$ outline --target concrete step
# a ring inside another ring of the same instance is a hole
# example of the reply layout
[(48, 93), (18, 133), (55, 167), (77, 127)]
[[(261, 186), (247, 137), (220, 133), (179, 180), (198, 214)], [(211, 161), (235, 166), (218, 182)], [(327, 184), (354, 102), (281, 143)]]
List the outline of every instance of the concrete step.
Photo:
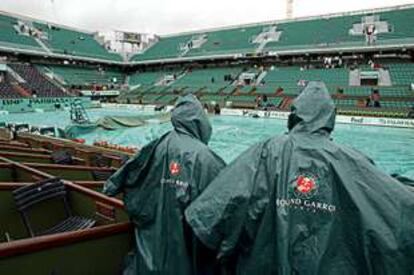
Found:
[(349, 73), (349, 86), (359, 86), (361, 81), (360, 80), (360, 70), (358, 69), (354, 69), (356, 70), (351, 70)]

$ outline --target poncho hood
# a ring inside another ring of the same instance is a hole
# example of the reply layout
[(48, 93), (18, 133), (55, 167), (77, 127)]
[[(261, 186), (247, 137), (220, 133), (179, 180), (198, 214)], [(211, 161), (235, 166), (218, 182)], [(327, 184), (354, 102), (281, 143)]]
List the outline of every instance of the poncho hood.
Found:
[(171, 121), (173, 125), (175, 130), (179, 133), (188, 135), (201, 141), (205, 144), (208, 144), (212, 133), (212, 127), (204, 110), (201, 104), (194, 95), (188, 94), (178, 100), (175, 107), (172, 112)]
[(296, 116), (300, 121), (293, 127), (291, 131), (296, 132), (315, 133), (323, 131), (330, 132), (334, 130), (336, 112), (334, 103), (324, 83), (322, 82), (310, 82), (307, 86), (297, 98), (293, 101), (292, 108), (292, 115)]

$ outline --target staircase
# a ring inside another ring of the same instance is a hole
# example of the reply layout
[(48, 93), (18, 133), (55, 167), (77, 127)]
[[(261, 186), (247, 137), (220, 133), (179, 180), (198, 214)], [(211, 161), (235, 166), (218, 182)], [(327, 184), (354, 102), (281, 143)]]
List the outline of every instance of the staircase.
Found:
[[(70, 91), (64, 87), (65, 83), (60, 76), (57, 75), (52, 72), (48, 73), (43, 72), (40, 70), (38, 70), (46, 79), (54, 85), (58, 87), (64, 92), (68, 95), (70, 96), (72, 95)], [(63, 81), (64, 83), (61, 82)]]
[(187, 72), (188, 73), (190, 72), (187, 70), (183, 70), (183, 71), (178, 74), (179, 73), (177, 73), (174, 81), (171, 81), (167, 83), (166, 84), (165, 75), (160, 79), (156, 82), (155, 81), (154, 86), (170, 86), (175, 83), (180, 79), (185, 76), (186, 76)]
[(15, 83), (17, 86), (17, 83), (9, 73), (4, 74), (4, 78), (0, 83), (0, 98), (4, 99), (5, 98), (21, 98), (22, 96), (26, 96), (26, 94), (24, 93), (20, 93), (20, 91), (15, 88)]
[(35, 41), (48, 53), (52, 53), (52, 52), (41, 39), (37, 38), (35, 38)]
[(261, 53), (267, 44), (269, 42), (265, 41), (262, 41), (264, 42), (261, 42), (257, 48), (256, 47), (255, 53)]
[(392, 84), (391, 78), (388, 70), (380, 69), (379, 70), (379, 80), (378, 82), (379, 86), (391, 86)]
[(25, 83), (26, 81), (17, 73), (9, 66), (7, 66), (7, 73), (19, 83)]
[(279, 41), (282, 32), (281, 31), (277, 31), (277, 26), (272, 26), (270, 27), (265, 29), (258, 35), (253, 39), (253, 43), (258, 44), (260, 45), (256, 48), (255, 53), (261, 53), (268, 43), (272, 42), (276, 42)]
[(16, 63), (14, 64), (9, 64), (9, 68), (10, 67), (26, 81), (20, 84), (20, 86), (27, 90), (30, 90), (31, 92), (36, 91), (37, 96), (42, 97), (65, 97), (69, 94), (63, 90), (58, 86), (51, 82), (32, 65), (30, 64), (24, 64)]
[(260, 85), (261, 81), (266, 77), (267, 73), (267, 71), (262, 71), (259, 75), (256, 80), (255, 85)]
[(361, 81), (360, 80), (360, 70), (358, 69), (354, 69), (349, 72), (349, 86), (360, 86)]

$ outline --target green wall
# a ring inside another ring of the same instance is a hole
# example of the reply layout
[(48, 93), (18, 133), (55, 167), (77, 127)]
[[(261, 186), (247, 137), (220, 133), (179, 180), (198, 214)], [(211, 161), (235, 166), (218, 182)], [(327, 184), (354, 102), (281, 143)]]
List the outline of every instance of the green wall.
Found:
[(73, 101), (78, 99), (82, 101), (84, 107), (88, 108), (92, 107), (92, 102), (90, 98), (86, 97), (63, 97), (55, 98), (49, 97), (51, 98), (32, 98), (10, 99), (0, 99), (0, 111), (4, 110), (12, 113), (25, 112), (32, 112), (36, 109), (42, 109), (46, 111), (51, 111), (55, 110), (55, 104), (60, 104), (62, 109), (64, 107), (69, 107)]

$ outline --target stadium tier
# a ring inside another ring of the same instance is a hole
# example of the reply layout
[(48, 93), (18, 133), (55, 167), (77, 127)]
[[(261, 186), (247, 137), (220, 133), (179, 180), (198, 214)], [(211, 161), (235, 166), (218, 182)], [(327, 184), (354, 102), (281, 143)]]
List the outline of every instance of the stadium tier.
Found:
[(406, 86), (379, 87), (360, 87), (362, 86), (356, 87), (357, 86), (351, 87), (345, 87), (343, 88), (345, 96), (346, 95), (351, 96), (355, 96), (366, 97), (370, 95), (372, 91), (372, 89), (377, 89), (381, 94), (382, 95), (392, 97), (410, 97), (414, 96), (413, 90), (412, 92), (407, 84)]
[(392, 64), (387, 64), (387, 66), (390, 72), (392, 80), (395, 85), (409, 85), (413, 82), (414, 76), (414, 64), (412, 63), (393, 63), (395, 64), (390, 63)]
[(410, 111), (406, 110), (386, 109), (373, 108), (343, 109), (339, 108), (337, 112), (337, 113), (342, 115), (357, 116), (361, 116), (382, 117), (402, 118), (406, 118)]
[(298, 87), (298, 82), (314, 80), (322, 81), (329, 87), (341, 87), (349, 85), (349, 71), (343, 68), (335, 69), (305, 69), (298, 67), (282, 67), (280, 68), (271, 68), (267, 73), (264, 79), (264, 84), (258, 89), (269, 92), (274, 91), (279, 88), (283, 88), (283, 94), (288, 94), (293, 95), (297, 94), (300, 90)]
[[(206, 31), (161, 37), (159, 42), (142, 53), (132, 57), (131, 61), (139, 61), (158, 60), (175, 58), (226, 55), (253, 54), (272, 52), (310, 51), (317, 49), (354, 48), (372, 46), (397, 45), (404, 43), (414, 43), (414, 29), (411, 24), (414, 13), (414, 8), (409, 8), (386, 11), (379, 11), (356, 13), (345, 15), (335, 15), (285, 21), (234, 27), (218, 30)], [(367, 41), (365, 29), (367, 25), (375, 26), (375, 39)]]
[(23, 96), (19, 93), (17, 88), (16, 87), (15, 81), (10, 75), (9, 73), (5, 73), (2, 77), (1, 81), (0, 82), (0, 99), (6, 99), (19, 98)]
[(138, 86), (154, 85), (155, 83), (168, 76), (172, 76), (174, 79), (174, 75), (178, 72), (174, 71), (169, 72), (163, 71), (157, 71), (155, 72), (136, 72), (130, 75), (129, 78), (129, 84), (131, 87)]
[(81, 31), (71, 29), (61, 26), (54, 25), (49, 23), (36, 21), (26, 18), (15, 17), (3, 14), (0, 14), (0, 48), (12, 50), (15, 49), (23, 50), (28, 50), (32, 53), (53, 54), (63, 54), (72, 56), (92, 58), (100, 60), (121, 61), (123, 60), (119, 54), (110, 52), (96, 40), (93, 34)]
[(123, 84), (125, 80), (125, 75), (118, 70), (112, 69), (94, 68), (78, 67), (68, 66), (38, 65), (37, 67), (45, 73), (48, 74), (59, 80), (65, 85), (69, 85), (88, 86), (97, 84), (100, 85)]
[(189, 91), (196, 92), (202, 91), (203, 93), (210, 94), (217, 94), (223, 89), (231, 85), (233, 81), (237, 78), (241, 71), (241, 68), (237, 67), (238, 68), (218, 68), (198, 69), (188, 70), (182, 74), (180, 78), (179, 78), (170, 85), (174, 89), (185, 89)]
[(66, 93), (62, 88), (51, 82), (46, 76), (36, 69), (33, 65), (29, 64), (16, 63), (14, 64), (9, 64), (9, 66), (25, 81), (20, 83), (20, 86), (31, 95), (35, 95), (38, 97), (61, 97), (70, 96), (70, 94)]
[(180, 45), (185, 44), (190, 38), (191, 40), (192, 35), (173, 37), (166, 39), (162, 39), (162, 43), (157, 43), (150, 48), (146, 50), (144, 54), (137, 56), (133, 57), (133, 60), (148, 60), (164, 58), (174, 58), (180, 56)]
[(174, 102), (177, 98), (177, 96), (175, 95), (164, 95), (162, 96), (158, 98), (157, 98), (155, 102), (159, 104), (170, 104)]
[(357, 107), (357, 100), (351, 99), (335, 99), (334, 102), (337, 105), (335, 106), (342, 107)]
[(252, 51), (256, 46), (252, 43), (252, 38), (262, 32), (263, 26), (259, 26), (255, 27), (231, 29), (213, 32), (209, 32), (206, 37), (207, 41), (200, 47), (191, 49), (186, 56), (195, 56), (215, 54), (220, 54), (227, 53), (231, 51), (239, 53), (247, 53)]
[(226, 96), (216, 95), (210, 95), (206, 94), (208, 95), (204, 95), (200, 98), (201, 102), (206, 103), (210, 102), (223, 103), (226, 98), (227, 100), (227, 97)]
[[(16, 57), (4, 62), (9, 69), (0, 69), (0, 98), (51, 97), (62, 97), (74, 94), (97, 96), (92, 90), (108, 91), (107, 95), (120, 102), (164, 105), (173, 104), (180, 94), (195, 93), (203, 103), (242, 108), (275, 108), (281, 110), (289, 110), (292, 101), (301, 91), (308, 81), (321, 81), (325, 83), (339, 110), (353, 114), (363, 109), (365, 113), (373, 115), (384, 112), (390, 115), (405, 113), (413, 107), (414, 97), (414, 65), (413, 61), (414, 33), (411, 20), (414, 15), (414, 5), (386, 9), (277, 21), (174, 35), (162, 37), (141, 53), (135, 55), (128, 61), (122, 61), (121, 56), (110, 52), (95, 38), (94, 34), (26, 18), (0, 15), (0, 48), (29, 49), (47, 54), (62, 54), (84, 58), (85, 62), (77, 60), (46, 59), (38, 58), (31, 63), (27, 58), (21, 61)], [(372, 110), (368, 98), (381, 101), (381, 111)], [(267, 97), (268, 101), (258, 105), (258, 99)]]
[[(267, 95), (269, 103), (264, 105), (288, 111), (290, 105), (290, 101), (298, 95), (302, 89), (301, 85), (309, 81), (323, 81), (331, 92), (339, 109), (344, 110), (358, 110), (366, 107), (366, 99), (372, 96), (373, 91), (378, 91), (381, 99), (381, 110), (387, 115), (393, 116), (402, 112), (406, 115), (413, 106), (414, 94), (410, 86), (414, 69), (411, 63), (385, 62), (380, 69), (373, 69), (369, 66), (362, 64), (356, 67), (348, 68), (344, 66), (337, 68), (310, 68), (306, 66), (284, 66), (272, 65), (258, 69), (238, 66), (225, 68), (212, 68), (184, 69), (170, 72), (160, 71), (141, 72), (132, 74), (129, 78), (129, 83), (139, 86), (134, 90), (119, 97), (123, 103), (128, 97), (131, 102), (140, 102), (146, 104), (173, 104), (178, 95), (190, 92), (196, 93), (203, 103), (226, 105), (242, 108), (257, 108), (256, 100), (258, 95)], [(390, 73), (390, 86), (366, 85), (350, 86), (350, 74), (353, 70), (375, 72), (381, 70)], [(246, 76), (250, 77), (248, 86), (244, 83)], [(405, 82), (400, 81), (405, 74)], [(376, 114), (372, 110), (369, 114)]]
[(19, 31), (17, 19), (9, 16), (1, 15), (0, 13), (0, 47), (3, 47), (15, 49), (15, 48), (20, 49), (25, 49), (39, 51), (44, 52), (40, 45), (36, 42), (34, 38), (27, 34), (19, 33)]
[[(190, 32), (183, 34), (164, 36), (148, 48), (130, 58), (132, 62), (144, 62), (169, 59), (195, 58), (200, 59), (218, 56), (268, 55), (301, 52), (311, 52), (315, 50), (352, 50), (360, 48), (379, 47), (388, 47), (402, 45), (414, 45), (414, 30), (411, 23), (414, 15), (414, 8), (409, 6), (388, 9), (357, 12), (261, 23), (210, 30)], [(110, 61), (122, 62), (123, 58), (119, 54), (110, 52), (96, 39), (94, 34), (54, 24), (7, 14), (0, 14), (0, 46), (17, 49), (28, 49), (46, 54), (52, 53)], [(369, 26), (373, 28), (373, 36), (369, 39), (367, 34)]]
[(151, 94), (144, 94), (142, 98), (142, 102), (145, 104), (155, 103), (156, 101), (160, 96), (161, 95)]
[[(410, 86), (414, 72), (414, 65), (408, 64), (389, 64), (385, 65), (390, 73), (391, 81), (391, 86), (351, 86), (349, 83), (349, 75), (352, 70), (345, 68), (330, 68), (332, 69), (320, 68), (306, 69), (299, 66), (292, 66), (278, 67), (272, 66), (254, 75), (253, 82), (255, 82), (259, 76), (262, 76), (260, 83), (251, 83), (250, 85), (236, 85), (241, 81), (243, 70), (241, 67), (229, 68), (216, 68), (185, 70), (181, 73), (177, 72), (145, 72), (135, 73), (129, 77), (129, 83), (131, 87), (138, 85), (142, 86), (142, 91), (150, 92), (161, 91), (171, 91), (173, 87), (177, 90), (183, 89), (198, 92), (216, 94), (230, 94), (234, 93), (243, 94), (266, 94), (270, 95), (279, 93), (284, 95), (296, 95), (301, 91), (300, 84), (309, 81), (323, 81), (327, 86), (333, 95), (342, 90), (343, 95), (354, 96), (370, 96), (372, 89), (378, 89), (383, 95), (401, 97), (407, 96), (408, 97), (413, 96)], [(168, 84), (164, 86), (152, 87), (157, 83), (159, 83), (168, 76), (170, 77)], [(396, 67), (400, 69), (401, 65), (404, 69), (404, 72), (399, 74), (392, 68)], [(400, 81), (405, 76), (405, 82)]]
[(101, 59), (105, 59), (117, 61), (122, 61), (121, 55), (108, 52), (102, 45), (97, 42), (92, 34), (68, 29), (59, 26), (55, 26), (50, 24), (46, 24), (35, 22), (34, 25), (38, 30), (45, 33), (44, 37), (41, 41), (45, 44), (55, 53), (96, 58)]

